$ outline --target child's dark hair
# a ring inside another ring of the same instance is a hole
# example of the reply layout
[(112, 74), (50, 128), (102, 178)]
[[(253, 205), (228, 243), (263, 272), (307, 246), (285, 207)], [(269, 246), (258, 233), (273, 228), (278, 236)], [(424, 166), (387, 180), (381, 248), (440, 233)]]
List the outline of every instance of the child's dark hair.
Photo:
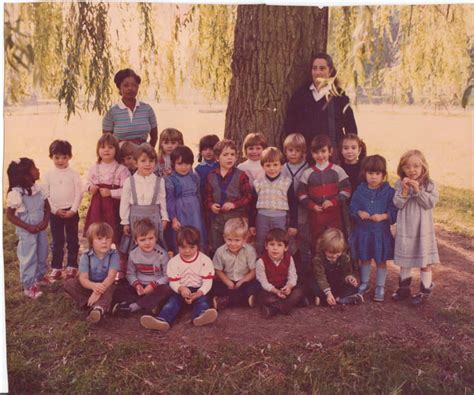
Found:
[(313, 139), (311, 143), (311, 152), (315, 152), (324, 148), (324, 147), (328, 147), (329, 150), (332, 150), (332, 144), (330, 139), (328, 135), (323, 134), (319, 134), (321, 135), (316, 135)]
[(107, 145), (111, 146), (115, 148), (115, 152), (114, 159), (119, 162), (120, 154), (120, 149), (118, 141), (111, 133), (104, 133), (99, 140), (98, 140), (96, 149), (97, 161), (100, 164), (101, 160), (99, 153), (99, 149)]
[(68, 142), (69, 141), (56, 139), (50, 144), (49, 149), (49, 157), (52, 158), (54, 154), (55, 155), (65, 155), (71, 157), (72, 157), (72, 147), (70, 143)]
[(137, 149), (138, 145), (130, 141), (124, 141), (120, 147), (120, 156), (121, 160), (129, 156), (134, 156), (135, 150)]
[(173, 168), (174, 170), (176, 161), (178, 161), (181, 157), (181, 162), (187, 164), (193, 165), (194, 161), (194, 155), (192, 151), (189, 147), (182, 145), (180, 145), (173, 150), (170, 156), (172, 168)]
[(13, 187), (18, 187), (22, 188), (27, 191), (28, 195), (33, 194), (31, 189), (35, 182), (32, 178), (30, 174), (31, 168), (35, 165), (33, 160), (25, 157), (21, 158), (13, 161), (9, 165), (7, 171), (8, 178), (9, 184), (8, 192), (12, 191)]
[(180, 228), (177, 233), (177, 244), (178, 246), (183, 247), (185, 243), (192, 246), (197, 245), (199, 245), (200, 241), (200, 233), (198, 229), (192, 226), (185, 226), (181, 228)]
[(343, 137), (339, 145), (339, 150), (340, 158), (343, 158), (342, 149), (344, 141), (348, 140), (351, 141), (355, 141), (359, 146), (361, 150), (358, 158), (360, 163), (367, 155), (367, 150), (365, 142), (357, 135), (352, 133), (349, 133)]
[(146, 236), (149, 232), (153, 231), (155, 236), (156, 236), (156, 228), (151, 219), (147, 218), (141, 218), (134, 222), (133, 227), (133, 229), (134, 237), (137, 238), (141, 236)]
[(213, 134), (211, 135), (206, 135), (201, 138), (199, 142), (199, 147), (198, 162), (202, 162), (203, 159), (201, 154), (202, 150), (209, 148), (213, 149), (215, 145), (218, 141), (219, 143), (219, 138), (217, 135)]
[(113, 231), (112, 227), (108, 224), (104, 222), (95, 222), (90, 225), (87, 230), (86, 235), (89, 244), (89, 248), (93, 248), (93, 239), (95, 238), (99, 238), (104, 237), (110, 239), (114, 238), (113, 237)]
[(157, 154), (155, 150), (150, 144), (146, 143), (141, 143), (143, 144), (138, 145), (135, 150), (133, 155), (135, 160), (138, 161), (139, 157), (143, 154), (144, 154), (151, 160), (157, 162)]
[(368, 172), (381, 172), (385, 178), (387, 176), (387, 172), (386, 159), (379, 155), (372, 155), (367, 157), (362, 161), (361, 168), (361, 178), (365, 179), (365, 174)]
[(266, 244), (272, 241), (283, 242), (287, 247), (289, 242), (288, 236), (286, 231), (280, 228), (272, 228), (267, 234), (265, 238), (265, 244)]

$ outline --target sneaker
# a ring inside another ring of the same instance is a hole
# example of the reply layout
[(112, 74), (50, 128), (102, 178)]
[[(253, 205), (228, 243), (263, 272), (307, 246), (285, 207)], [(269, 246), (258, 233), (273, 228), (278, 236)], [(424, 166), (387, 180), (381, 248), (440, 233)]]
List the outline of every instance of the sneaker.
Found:
[(131, 310), (129, 306), (129, 303), (125, 302), (119, 302), (121, 303), (116, 303), (113, 307), (111, 313), (112, 316), (126, 316), (130, 314), (131, 312)]
[(339, 298), (338, 302), (341, 304), (346, 305), (344, 304), (353, 305), (358, 305), (364, 302), (364, 299), (362, 295), (357, 293), (357, 294), (350, 295), (342, 298)]
[(95, 324), (100, 322), (102, 318), (104, 313), (102, 308), (98, 306), (97, 306), (90, 310), (90, 311), (87, 317), (86, 316), (86, 321), (92, 324)]
[(320, 306), (321, 304), (321, 299), (317, 296), (315, 296), (314, 299), (314, 305), (316, 306)]
[(214, 297), (213, 298), (213, 308), (216, 310), (222, 310), (227, 307), (230, 301), (230, 298), (227, 296), (219, 296), (221, 297), (216, 296)]
[(213, 322), (217, 319), (218, 314), (216, 309), (211, 308), (206, 310), (197, 317), (193, 319), (193, 325), (196, 326), (203, 326), (209, 324)]
[(375, 291), (374, 295), (373, 300), (377, 302), (383, 302), (384, 300), (384, 287), (382, 286), (377, 286), (375, 289)]
[(144, 328), (152, 330), (165, 331), (167, 331), (170, 327), (169, 323), (163, 320), (154, 317), (150, 315), (143, 315), (140, 319), (140, 323)]
[(430, 297), (431, 293), (435, 286), (433, 282), (432, 282), (430, 287), (429, 288), (425, 288), (422, 283), (421, 285), (420, 283), (420, 292), (412, 296), (411, 300), (411, 304), (415, 306), (422, 304), (425, 301)]
[(35, 299), (36, 299), (43, 295), (43, 292), (39, 291), (37, 287), (35, 286), (31, 286), (33, 287), (25, 288), (24, 291), (24, 295), (30, 298)]
[(268, 319), (276, 315), (278, 311), (275, 307), (271, 306), (264, 305), (261, 307), (261, 311), (264, 318)]
[(50, 280), (55, 281), (61, 279), (62, 275), (62, 273), (61, 269), (52, 269), (51, 274), (50, 272), (49, 279), (52, 279)]
[(74, 267), (68, 266), (66, 269), (65, 275), (65, 279), (69, 279), (74, 278), (76, 277), (78, 270), (78, 269)]
[(253, 308), (254, 307), (256, 303), (255, 298), (255, 294), (254, 296), (253, 294), (248, 297), (248, 303), (249, 307)]
[(368, 293), (370, 291), (370, 287), (368, 283), (361, 283), (358, 289), (358, 293), (362, 295)]

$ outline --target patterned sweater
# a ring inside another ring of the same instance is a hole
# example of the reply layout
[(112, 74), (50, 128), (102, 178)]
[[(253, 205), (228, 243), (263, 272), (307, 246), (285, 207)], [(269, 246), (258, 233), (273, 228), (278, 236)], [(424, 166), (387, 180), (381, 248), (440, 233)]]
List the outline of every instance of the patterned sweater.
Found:
[(168, 284), (168, 279), (166, 273), (169, 258), (167, 252), (163, 249), (158, 244), (152, 252), (143, 252), (138, 246), (130, 252), (128, 260), (126, 277), (129, 283), (134, 287), (138, 285), (146, 286), (150, 284), (155, 288), (160, 284)]
[(211, 259), (200, 251), (191, 261), (186, 261), (178, 254), (169, 261), (167, 269), (167, 273), (170, 287), (172, 288), (174, 292), (179, 293), (178, 289), (181, 286), (197, 288), (205, 295), (209, 292), (212, 286), (212, 282), (214, 275), (214, 267)]

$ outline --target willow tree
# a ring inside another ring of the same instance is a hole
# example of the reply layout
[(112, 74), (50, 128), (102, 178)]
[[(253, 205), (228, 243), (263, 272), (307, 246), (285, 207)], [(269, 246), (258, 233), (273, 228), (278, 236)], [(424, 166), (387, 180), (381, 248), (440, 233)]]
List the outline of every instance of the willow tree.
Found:
[(293, 93), (309, 76), (309, 61), (316, 52), (325, 51), (327, 42), (328, 8), (255, 5), (240, 5), (238, 8), (231, 68), (232, 72), (225, 127), (225, 137), (233, 139), (241, 145), (243, 135), (253, 131), (263, 132), (267, 137), (270, 144), (279, 144), (281, 136), (288, 103)]

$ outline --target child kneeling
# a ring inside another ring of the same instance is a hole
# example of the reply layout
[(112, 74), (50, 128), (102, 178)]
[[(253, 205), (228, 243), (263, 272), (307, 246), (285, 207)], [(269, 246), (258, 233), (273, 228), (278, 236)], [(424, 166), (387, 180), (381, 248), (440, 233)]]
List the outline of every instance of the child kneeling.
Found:
[(196, 326), (202, 326), (214, 322), (217, 317), (217, 311), (210, 307), (207, 295), (212, 286), (212, 281), (214, 274), (214, 268), (211, 259), (199, 251), (200, 237), (199, 231), (195, 228), (191, 226), (186, 226), (179, 229), (177, 233), (177, 241), (179, 254), (174, 257), (169, 261), (167, 269), (167, 274), (171, 288), (174, 292), (161, 310), (158, 316), (145, 315), (140, 318), (141, 325), (148, 329), (164, 331), (169, 329), (170, 324), (174, 322), (184, 303), (192, 305), (193, 309), (192, 313), (193, 323)]
[(297, 285), (297, 275), (293, 259), (288, 252), (288, 236), (286, 230), (275, 228), (269, 231), (265, 240), (265, 251), (263, 255), (256, 263), (256, 276), (263, 289), (258, 296), (258, 300), (264, 317), (269, 318), (279, 313), (287, 315), (291, 312), (292, 308), (301, 302), (304, 296), (302, 289)]
[(90, 310), (86, 320), (91, 323), (98, 323), (109, 309), (115, 288), (115, 277), (120, 267), (120, 260), (118, 252), (111, 248), (113, 236), (113, 229), (108, 223), (101, 222), (91, 224), (88, 229), (86, 234), (89, 244), (89, 249), (81, 256), (79, 264), (79, 276), (68, 280), (64, 284), (64, 289), (81, 308), (89, 307)]
[(318, 240), (316, 248), (316, 254), (313, 260), (313, 266), (315, 277), (310, 286), (315, 297), (315, 304), (318, 305), (357, 304), (364, 302), (363, 296), (358, 293), (358, 282), (352, 272), (352, 266), (350, 257), (346, 252), (347, 248), (342, 231), (334, 228), (330, 228), (325, 231)]
[(156, 227), (152, 220), (148, 218), (138, 219), (134, 224), (133, 232), (137, 246), (131, 250), (128, 259), (126, 278), (129, 284), (117, 288), (114, 297), (115, 304), (112, 310), (112, 315), (126, 315), (143, 309), (151, 312), (160, 307), (166, 302), (173, 292), (168, 285), (168, 278), (166, 274), (167, 264), (169, 260), (168, 254), (162, 247), (157, 244), (157, 236)]

